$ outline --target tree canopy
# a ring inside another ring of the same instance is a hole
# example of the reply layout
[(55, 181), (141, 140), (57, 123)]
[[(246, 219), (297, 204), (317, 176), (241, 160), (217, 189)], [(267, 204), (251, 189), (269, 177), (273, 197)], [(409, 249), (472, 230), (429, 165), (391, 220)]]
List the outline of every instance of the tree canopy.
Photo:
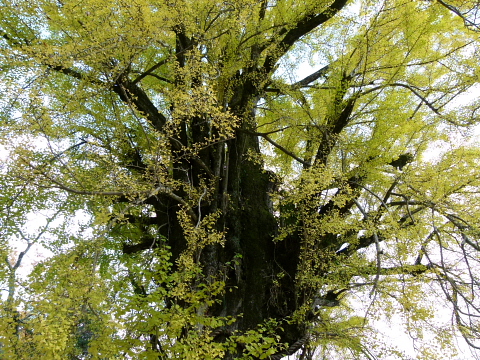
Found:
[[(384, 340), (378, 322), (398, 321), (398, 333), (412, 336), (416, 359), (453, 358), (458, 338), (471, 347), (473, 357), (480, 348), (479, 295), (480, 227), (480, 146), (470, 138), (478, 122), (480, 102), (471, 96), (480, 83), (478, 2), (474, 1), (394, 0), (230, 0), (2, 0), (0, 19), (0, 143), (3, 149), (0, 184), (0, 277), (3, 305), (0, 310), (0, 358), (7, 359), (278, 359), (295, 354), (301, 359), (408, 359), (410, 355)], [(31, 273), (20, 273), (28, 258)]]

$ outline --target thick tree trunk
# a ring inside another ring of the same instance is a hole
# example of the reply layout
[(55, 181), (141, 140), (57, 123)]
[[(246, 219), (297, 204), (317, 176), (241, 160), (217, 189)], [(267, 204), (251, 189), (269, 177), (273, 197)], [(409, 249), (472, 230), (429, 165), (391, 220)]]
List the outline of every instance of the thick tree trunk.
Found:
[(237, 153), (239, 147), (244, 145), (241, 137), (232, 144), (230, 160), (231, 167), (229, 193), (231, 200), (228, 212), (226, 215), (228, 232), (228, 247), (231, 252), (230, 256), (241, 255), (241, 264), (236, 275), (236, 289), (232, 294), (232, 299), (228, 299), (230, 309), (228, 313), (237, 315), (243, 313), (239, 326), (246, 329), (253, 328), (266, 319), (267, 313), (268, 290), (270, 286), (273, 273), (273, 239), (276, 229), (276, 221), (269, 210), (268, 190), (270, 186), (268, 173), (263, 172), (261, 165), (253, 163)]
[[(261, 90), (257, 87), (267, 75), (251, 68), (231, 81), (236, 84), (227, 107), (239, 120), (239, 125), (233, 138), (225, 142), (202, 149), (191, 158), (182, 156), (183, 147), (188, 148), (189, 143), (201, 144), (211, 130), (204, 126), (204, 118), (185, 119), (176, 139), (171, 142), (173, 152), (179, 154), (172, 173), (175, 180), (200, 190), (202, 179), (213, 184), (216, 193), (212, 200), (202, 202), (197, 210), (203, 217), (220, 209), (222, 213), (217, 225), (219, 230), (227, 233), (224, 246), (217, 244), (209, 245), (202, 249), (200, 259), (204, 277), (213, 278), (226, 271), (226, 289), (221, 302), (208, 309), (210, 316), (230, 316), (237, 320), (227, 329), (220, 329), (214, 340), (222, 342), (232, 333), (244, 334), (249, 330), (254, 330), (270, 319), (276, 320), (280, 326), (276, 333), (282, 342), (291, 345), (297, 343), (306, 333), (302, 325), (283, 321), (295, 312), (301, 304), (297, 293), (295, 280), (300, 253), (300, 235), (292, 235), (277, 244), (274, 239), (279, 227), (279, 220), (274, 216), (270, 194), (275, 188), (275, 180), (259, 161), (253, 160), (251, 155), (260, 154), (258, 138), (255, 134), (256, 129), (254, 108), (260, 97)], [(172, 262), (176, 270), (176, 261), (187, 248), (187, 243), (177, 215), (181, 205), (165, 194), (153, 197), (147, 201), (154, 206), (160, 233), (166, 238), (172, 253)], [(145, 240), (140, 244), (123, 248), (126, 254), (151, 247), (152, 242), (146, 232)], [(228, 354), (226, 358), (234, 358), (243, 351), (242, 344), (238, 344), (237, 353)], [(181, 197), (187, 196), (178, 189), (176, 194)], [(189, 138), (184, 130), (188, 128), (191, 133)]]

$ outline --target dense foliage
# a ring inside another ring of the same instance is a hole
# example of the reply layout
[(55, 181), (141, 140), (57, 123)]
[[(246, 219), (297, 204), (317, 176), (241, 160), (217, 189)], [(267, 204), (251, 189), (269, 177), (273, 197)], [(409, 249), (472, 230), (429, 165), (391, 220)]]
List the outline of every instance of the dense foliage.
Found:
[(479, 347), (480, 185), (479, 146), (470, 136), (478, 121), (480, 101), (472, 97), (480, 79), (477, 7), (476, 1), (391, 0), (274, 0), (2, 0), (0, 19), (0, 139), (2, 159), (0, 185), (0, 275), (3, 305), (0, 309), (0, 359), (278, 359), (296, 353), (299, 358), (364, 359), (408, 358), (413, 354), (385, 340), (385, 323), (412, 338), (416, 359), (453, 358), (459, 338), (475, 352)]

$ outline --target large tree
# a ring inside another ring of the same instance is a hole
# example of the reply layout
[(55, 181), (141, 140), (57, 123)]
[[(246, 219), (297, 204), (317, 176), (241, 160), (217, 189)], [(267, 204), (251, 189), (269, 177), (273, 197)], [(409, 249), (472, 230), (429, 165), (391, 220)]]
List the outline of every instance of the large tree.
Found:
[[(480, 231), (478, 148), (465, 134), (478, 122), (478, 104), (461, 96), (479, 84), (477, 7), (476, 1), (264, 0), (5, 0), (0, 14), (1, 136), (5, 156), (1, 170), (2, 273), (8, 292), (0, 320), (1, 358), (141, 359), (280, 358), (298, 352), (302, 359), (312, 358), (314, 351), (356, 359), (403, 355), (376, 336), (375, 322), (400, 313), (405, 331), (419, 339), (424, 326), (442, 347), (461, 335), (474, 350), (478, 347)], [(17, 273), (27, 251), (38, 243), (49, 258), (37, 261), (28, 278)], [(448, 352), (436, 356), (419, 342), (417, 357), (448, 358)], [(452, 324), (433, 318), (436, 310), (450, 308)], [(44, 220), (32, 225), (32, 213)]]

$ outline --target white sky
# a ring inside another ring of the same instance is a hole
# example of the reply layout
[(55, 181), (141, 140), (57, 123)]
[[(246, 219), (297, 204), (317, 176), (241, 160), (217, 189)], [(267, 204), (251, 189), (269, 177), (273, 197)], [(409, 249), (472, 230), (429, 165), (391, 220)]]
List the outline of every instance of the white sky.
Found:
[[(415, 341), (403, 331), (397, 331), (402, 329), (402, 321), (395, 317), (389, 320), (385, 319), (375, 322), (375, 327), (379, 329), (384, 335), (385, 343), (391, 343), (406, 352), (412, 359), (416, 359)], [(30, 272), (35, 261), (52, 255), (44, 249), (38, 244), (30, 249), (29, 253), (24, 258), (21, 271), (19, 273), (22, 277)], [(431, 161), (438, 157), (442, 153), (448, 151), (451, 145), (439, 142), (435, 142), (430, 147), (430, 151), (424, 156), (424, 160)], [(301, 79), (320, 68), (321, 66), (312, 67), (307, 62), (298, 67), (297, 80)], [(45, 222), (45, 218), (36, 214), (31, 214), (28, 226), (30, 230), (39, 229)], [(458, 360), (471, 359), (469, 349), (463, 340), (459, 338), (458, 349), (462, 352), (457, 358)], [(467, 101), (479, 96), (480, 91), (480, 87), (475, 87), (470, 92), (457, 99), (456, 105)], [(0, 145), (0, 171), (2, 168), (1, 163), (7, 160), (8, 156), (8, 152), (5, 146)], [(476, 126), (473, 131), (473, 135), (468, 141), (471, 143), (478, 141), (480, 134), (480, 126)], [(26, 245), (24, 241), (16, 241), (11, 244), (13, 248), (19, 251), (23, 251)], [(447, 313), (445, 309), (439, 313), (439, 321), (449, 321), (450, 312)], [(286, 358), (293, 360), (295, 356), (291, 356)], [(86, 215), (80, 215), (79, 222), (84, 222), (80, 217)], [(383, 358), (380, 360), (390, 360), (390, 358)], [(361, 315), (360, 307), (358, 310)]]

